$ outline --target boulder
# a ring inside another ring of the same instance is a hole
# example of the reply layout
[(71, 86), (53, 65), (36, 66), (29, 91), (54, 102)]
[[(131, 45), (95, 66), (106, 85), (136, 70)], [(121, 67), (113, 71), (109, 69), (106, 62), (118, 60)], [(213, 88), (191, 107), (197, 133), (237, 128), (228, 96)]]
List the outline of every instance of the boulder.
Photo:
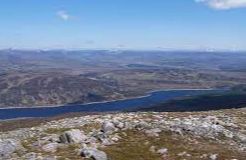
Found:
[(42, 150), (46, 152), (55, 153), (56, 152), (58, 147), (58, 143), (51, 143), (47, 144), (43, 146), (42, 145)]
[(0, 140), (0, 159), (5, 159), (9, 157), (11, 157), (9, 156), (17, 150), (23, 149), (23, 148), (19, 141), (14, 139), (7, 139), (5, 140)]
[(102, 124), (102, 129), (101, 127), (102, 132), (107, 133), (112, 133), (117, 130), (115, 126), (112, 122), (107, 121)]
[(88, 158), (92, 158), (94, 160), (106, 160), (108, 159), (106, 153), (102, 151), (98, 150), (95, 148), (84, 148), (83, 150), (82, 148), (81, 155), (83, 157)]
[(61, 143), (80, 143), (84, 141), (88, 138), (85, 134), (84, 136), (84, 133), (78, 129), (74, 129), (67, 131), (62, 134), (59, 138)]

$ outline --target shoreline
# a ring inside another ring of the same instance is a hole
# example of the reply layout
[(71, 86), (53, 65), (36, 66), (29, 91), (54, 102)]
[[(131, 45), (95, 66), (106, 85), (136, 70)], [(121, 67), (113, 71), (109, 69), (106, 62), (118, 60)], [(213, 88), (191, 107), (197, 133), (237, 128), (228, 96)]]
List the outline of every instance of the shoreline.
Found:
[(97, 102), (92, 102), (81, 104), (62, 104), (58, 105), (42, 106), (26, 107), (13, 107), (1, 108), (0, 106), (0, 110), (17, 109), (28, 109), (45, 108), (55, 108), (69, 106), (76, 106), (81, 105), (81, 106), (85, 105), (89, 105), (102, 103), (103, 104), (113, 102), (126, 100), (137, 99), (148, 97), (152, 95), (152, 94), (157, 92), (174, 91), (197, 91), (202, 90), (200, 91), (219, 90), (215, 88), (206, 88), (200, 89), (194, 88), (196, 89), (161, 89), (149, 91), (145, 92), (145, 95), (141, 96), (137, 96), (133, 97), (125, 98), (114, 100), (103, 101)]

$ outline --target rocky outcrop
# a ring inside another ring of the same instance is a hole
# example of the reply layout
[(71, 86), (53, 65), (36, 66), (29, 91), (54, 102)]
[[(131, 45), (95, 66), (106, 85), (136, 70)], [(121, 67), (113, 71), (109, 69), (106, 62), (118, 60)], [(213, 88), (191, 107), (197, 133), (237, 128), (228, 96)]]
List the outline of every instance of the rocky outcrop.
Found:
[[(165, 136), (173, 137), (175, 142), (180, 141), (184, 141), (182, 145), (186, 145), (190, 141), (197, 145), (204, 142), (219, 144), (224, 147), (228, 147), (228, 151), (232, 149), (232, 153), (236, 153), (241, 156), (246, 154), (246, 127), (245, 122), (246, 118), (245, 110), (235, 110), (235, 113), (229, 112), (230, 114), (221, 111), (213, 112), (189, 113), (147, 113), (143, 112), (139, 113), (122, 113), (114, 114), (94, 115), (62, 119), (55, 121), (51, 121), (35, 127), (0, 133), (0, 159), (26, 159), (36, 157), (42, 157), (59, 158), (62, 154), (66, 157), (76, 156), (80, 156), (97, 160), (103, 160), (110, 159), (107, 148), (117, 146), (117, 144), (127, 145), (128, 140), (135, 143), (141, 143), (141, 141), (134, 141), (131, 136), (133, 133), (138, 136), (144, 135), (144, 145), (149, 146), (146, 151), (166, 159), (170, 156), (169, 154), (185, 158), (194, 156), (186, 150), (182, 150), (174, 154), (172, 148), (168, 147), (174, 144), (164, 144), (158, 147), (158, 143), (152, 143), (152, 140), (169, 141)], [(204, 159), (221, 159), (220, 154), (215, 152), (211, 153), (202, 153), (198, 156)], [(24, 154), (16, 154), (16, 151), (20, 151)], [(231, 159), (236, 158), (235, 154)], [(195, 145), (191, 147), (196, 149)], [(50, 157), (51, 153), (53, 157)]]

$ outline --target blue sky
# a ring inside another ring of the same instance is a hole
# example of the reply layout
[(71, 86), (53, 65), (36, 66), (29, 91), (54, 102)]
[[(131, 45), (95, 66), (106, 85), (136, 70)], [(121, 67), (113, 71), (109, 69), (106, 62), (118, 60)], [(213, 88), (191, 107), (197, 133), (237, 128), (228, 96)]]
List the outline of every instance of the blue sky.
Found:
[(106, 48), (139, 49), (213, 49), (246, 50), (246, 0), (22, 0), (1, 0), (0, 5), (0, 48), (48, 49), (59, 48), (71, 49)]

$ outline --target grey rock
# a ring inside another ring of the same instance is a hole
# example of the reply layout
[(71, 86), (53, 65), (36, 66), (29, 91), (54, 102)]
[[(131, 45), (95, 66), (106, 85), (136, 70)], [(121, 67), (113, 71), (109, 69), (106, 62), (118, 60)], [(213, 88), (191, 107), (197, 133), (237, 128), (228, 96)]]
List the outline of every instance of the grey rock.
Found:
[(189, 154), (185, 151), (180, 153), (176, 154), (179, 156), (189, 156), (191, 154)]
[(111, 140), (115, 142), (119, 141), (121, 138), (119, 135), (115, 135), (111, 137)]
[(91, 158), (95, 160), (106, 160), (108, 159), (106, 153), (102, 151), (98, 150), (95, 148), (84, 148), (83, 150), (82, 148), (81, 155), (81, 156), (87, 158)]
[(47, 137), (47, 139), (48, 141), (53, 142), (59, 142), (60, 140), (58, 135), (57, 134), (53, 134)]
[(150, 152), (155, 153), (156, 151), (156, 147), (155, 146), (151, 146), (149, 149)]
[(196, 135), (209, 137), (212, 138), (218, 136), (221, 132), (223, 135), (226, 129), (223, 126), (215, 124), (213, 124), (213, 122), (208, 119), (204, 118), (200, 119), (196, 118), (185, 118), (187, 119), (173, 121), (170, 125), (171, 127), (171, 131), (180, 132), (184, 132)]
[(133, 127), (133, 125), (129, 122), (124, 122), (124, 126), (123, 130), (126, 130), (134, 128)]
[(168, 149), (166, 148), (162, 148), (158, 150), (157, 149), (157, 153), (162, 155), (167, 153), (168, 151)]
[(45, 157), (41, 160), (56, 160), (58, 158), (54, 157)]
[(82, 132), (78, 129), (71, 129), (71, 130), (64, 132), (59, 138), (61, 143), (80, 143), (84, 141), (88, 138), (87, 136), (82, 133), (84, 132)]
[(103, 139), (102, 141), (102, 145), (107, 146), (114, 144), (114, 142), (113, 142), (108, 139)]
[(37, 153), (31, 152), (29, 153), (28, 153), (21, 157), (24, 159), (27, 160), (36, 160), (37, 158)]
[(89, 143), (92, 144), (97, 143), (98, 140), (94, 137), (89, 137), (85, 143)]
[(58, 143), (51, 143), (47, 144), (43, 146), (42, 145), (42, 150), (46, 152), (55, 153), (56, 152), (58, 147)]
[(1, 158), (4, 159), (10, 157), (10, 155), (16, 151), (17, 150), (23, 149), (23, 148), (19, 141), (14, 139), (7, 139), (5, 140), (0, 140), (0, 160)]
[(245, 143), (246, 143), (246, 135), (241, 133), (237, 133), (237, 136), (236, 136), (239, 141)]
[(102, 142), (104, 139), (108, 138), (108, 134), (107, 136), (104, 132), (97, 132), (99, 133), (94, 133), (92, 136), (96, 138), (100, 141)]
[(207, 154), (203, 154), (199, 157), (202, 159), (204, 159), (208, 157), (208, 155)]
[(101, 127), (102, 132), (107, 133), (112, 133), (117, 130), (114, 124), (111, 122), (106, 121), (106, 123), (105, 121), (102, 125), (102, 129)]
[(208, 157), (212, 160), (216, 160), (218, 155), (216, 154), (212, 154)]
[(149, 126), (150, 125), (146, 122), (142, 121), (138, 123), (135, 127), (135, 128), (140, 129), (148, 128)]
[(42, 159), (37, 157), (42, 157), (43, 158), (41, 155), (43, 154), (39, 153), (31, 152), (30, 150), (26, 150), (28, 151), (22, 154), (19, 154), (18, 152), (18, 158), (21, 160), (38, 160)]
[(160, 132), (162, 131), (158, 128), (156, 128), (154, 129), (146, 130), (145, 133), (147, 136), (152, 137), (158, 137)]
[(125, 125), (123, 124), (125, 123), (119, 122), (116, 126), (117, 128), (122, 129), (123, 129)]

